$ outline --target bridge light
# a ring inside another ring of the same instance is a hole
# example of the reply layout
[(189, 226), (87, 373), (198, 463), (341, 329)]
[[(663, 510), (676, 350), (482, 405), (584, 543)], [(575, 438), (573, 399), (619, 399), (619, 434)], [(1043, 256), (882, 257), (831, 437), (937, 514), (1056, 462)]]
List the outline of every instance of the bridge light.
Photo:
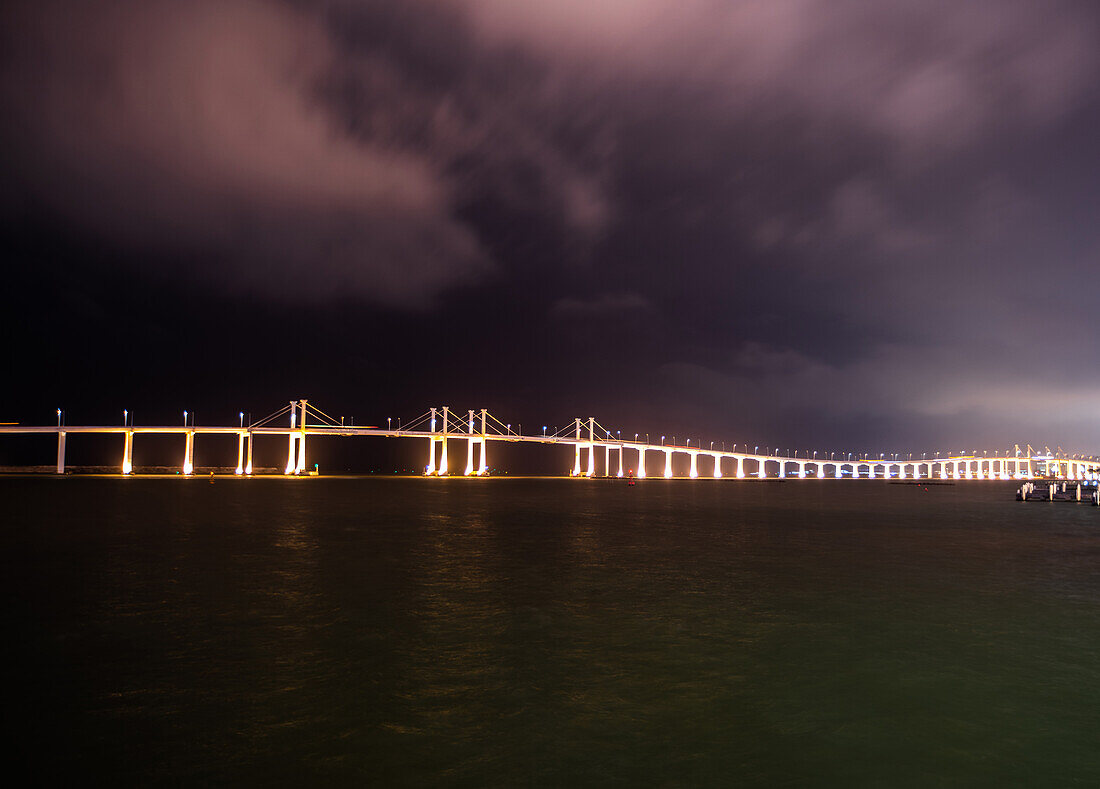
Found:
[(183, 423), (185, 427), (187, 424), (188, 411), (184, 409), (183, 414)]
[(127, 426), (128, 415), (128, 411), (127, 409), (123, 409), (123, 415), (124, 417), (123, 422), (123, 426)]

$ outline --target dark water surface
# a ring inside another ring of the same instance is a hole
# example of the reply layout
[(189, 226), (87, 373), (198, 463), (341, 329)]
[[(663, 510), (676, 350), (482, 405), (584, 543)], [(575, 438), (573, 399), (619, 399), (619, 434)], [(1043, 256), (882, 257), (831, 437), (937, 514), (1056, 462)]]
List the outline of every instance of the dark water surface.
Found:
[(555, 479), (232, 479), (0, 478), (8, 668), (10, 748), (44, 782), (69, 773), (121, 784), (209, 783), (449, 786), (937, 786), (1100, 785), (1100, 511), (1084, 505), (1015, 503), (1010, 482), (924, 488), (873, 482), (645, 481), (632, 488), (616, 482)]

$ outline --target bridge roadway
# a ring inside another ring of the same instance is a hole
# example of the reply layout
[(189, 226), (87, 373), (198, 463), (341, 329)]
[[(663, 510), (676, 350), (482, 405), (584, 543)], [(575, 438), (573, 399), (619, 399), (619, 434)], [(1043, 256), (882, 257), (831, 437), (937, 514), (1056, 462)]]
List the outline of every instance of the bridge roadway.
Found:
[[(123, 458), (120, 467), (122, 475), (131, 473), (134, 435), (179, 435), (186, 439), (182, 474), (193, 474), (193, 451), (195, 435), (238, 435), (237, 474), (251, 475), (254, 436), (288, 436), (287, 474), (304, 474), (306, 437), (379, 437), (428, 440), (431, 449), (425, 475), (444, 476), (451, 474), (447, 453), (448, 442), (465, 442), (468, 461), (462, 474), (478, 476), (488, 473), (486, 443), (500, 442), (563, 445), (574, 447), (573, 477), (595, 477), (597, 453), (603, 449), (602, 476), (624, 476), (625, 452), (637, 461), (635, 477), (646, 478), (646, 453), (664, 453), (663, 478), (673, 478), (673, 456), (686, 453), (690, 460), (689, 478), (700, 477), (698, 456), (708, 457), (711, 478), (816, 478), (987, 480), (1029, 479), (1039, 476), (1087, 480), (1100, 479), (1100, 459), (1055, 457), (1049, 454), (987, 457), (968, 455), (939, 456), (922, 460), (858, 457), (797, 457), (707, 449), (685, 445), (658, 444), (599, 437), (590, 428), (588, 436), (581, 435), (579, 419), (577, 433), (571, 436), (523, 435), (516, 433), (467, 432), (321, 425), (291, 426), (40, 426), (0, 425), (0, 434), (56, 434), (58, 441), (57, 473), (65, 473), (65, 442), (68, 434), (109, 434), (124, 436)], [(730, 475), (723, 472), (723, 461), (733, 461)], [(480, 445), (479, 462), (474, 464), (475, 451)]]

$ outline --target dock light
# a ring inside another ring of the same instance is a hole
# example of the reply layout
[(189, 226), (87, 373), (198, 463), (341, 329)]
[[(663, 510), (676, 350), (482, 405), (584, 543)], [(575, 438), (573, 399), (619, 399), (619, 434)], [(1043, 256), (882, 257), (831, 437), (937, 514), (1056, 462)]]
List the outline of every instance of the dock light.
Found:
[(543, 434), (544, 438), (546, 436), (547, 426), (543, 426), (542, 431), (543, 429)]
[(391, 428), (392, 417), (387, 417), (387, 430), (390, 430)]
[(187, 424), (188, 411), (184, 409), (183, 414), (183, 423), (185, 427)]
[(244, 412), (239, 412), (240, 424), (240, 425), (243, 429), (243, 426)]
[(665, 440), (665, 436), (663, 435), (662, 434), (661, 441), (662, 447), (664, 444)]
[(636, 444), (638, 442), (639, 434), (640, 433), (635, 433), (635, 437), (634, 440)]
[(59, 407), (56, 411), (57, 415), (58, 425), (59, 428), (61, 425), (61, 419), (62, 411)]
[(507, 434), (509, 434), (510, 436), (511, 430), (511, 425), (509, 424), (506, 425)]
[(123, 409), (123, 415), (124, 417), (123, 422), (123, 426), (127, 426), (128, 420), (128, 411), (127, 409)]

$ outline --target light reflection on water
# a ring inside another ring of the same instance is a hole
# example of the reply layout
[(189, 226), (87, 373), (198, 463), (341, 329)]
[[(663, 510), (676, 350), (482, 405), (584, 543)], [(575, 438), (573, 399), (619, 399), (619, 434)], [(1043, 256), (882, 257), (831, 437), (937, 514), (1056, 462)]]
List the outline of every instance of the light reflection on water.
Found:
[(0, 479), (11, 516), (4, 530), (10, 633), (23, 669), (24, 751), (44, 777), (68, 770), (132, 781), (340, 782), (403, 785), (619, 784), (624, 785), (1040, 783), (1100, 780), (1094, 740), (1100, 689), (1094, 670), (1100, 638), (1100, 510), (1083, 506), (1015, 503), (1010, 484), (925, 488), (882, 483), (647, 481), (631, 488), (614, 481), (323, 479), (297, 480)]

